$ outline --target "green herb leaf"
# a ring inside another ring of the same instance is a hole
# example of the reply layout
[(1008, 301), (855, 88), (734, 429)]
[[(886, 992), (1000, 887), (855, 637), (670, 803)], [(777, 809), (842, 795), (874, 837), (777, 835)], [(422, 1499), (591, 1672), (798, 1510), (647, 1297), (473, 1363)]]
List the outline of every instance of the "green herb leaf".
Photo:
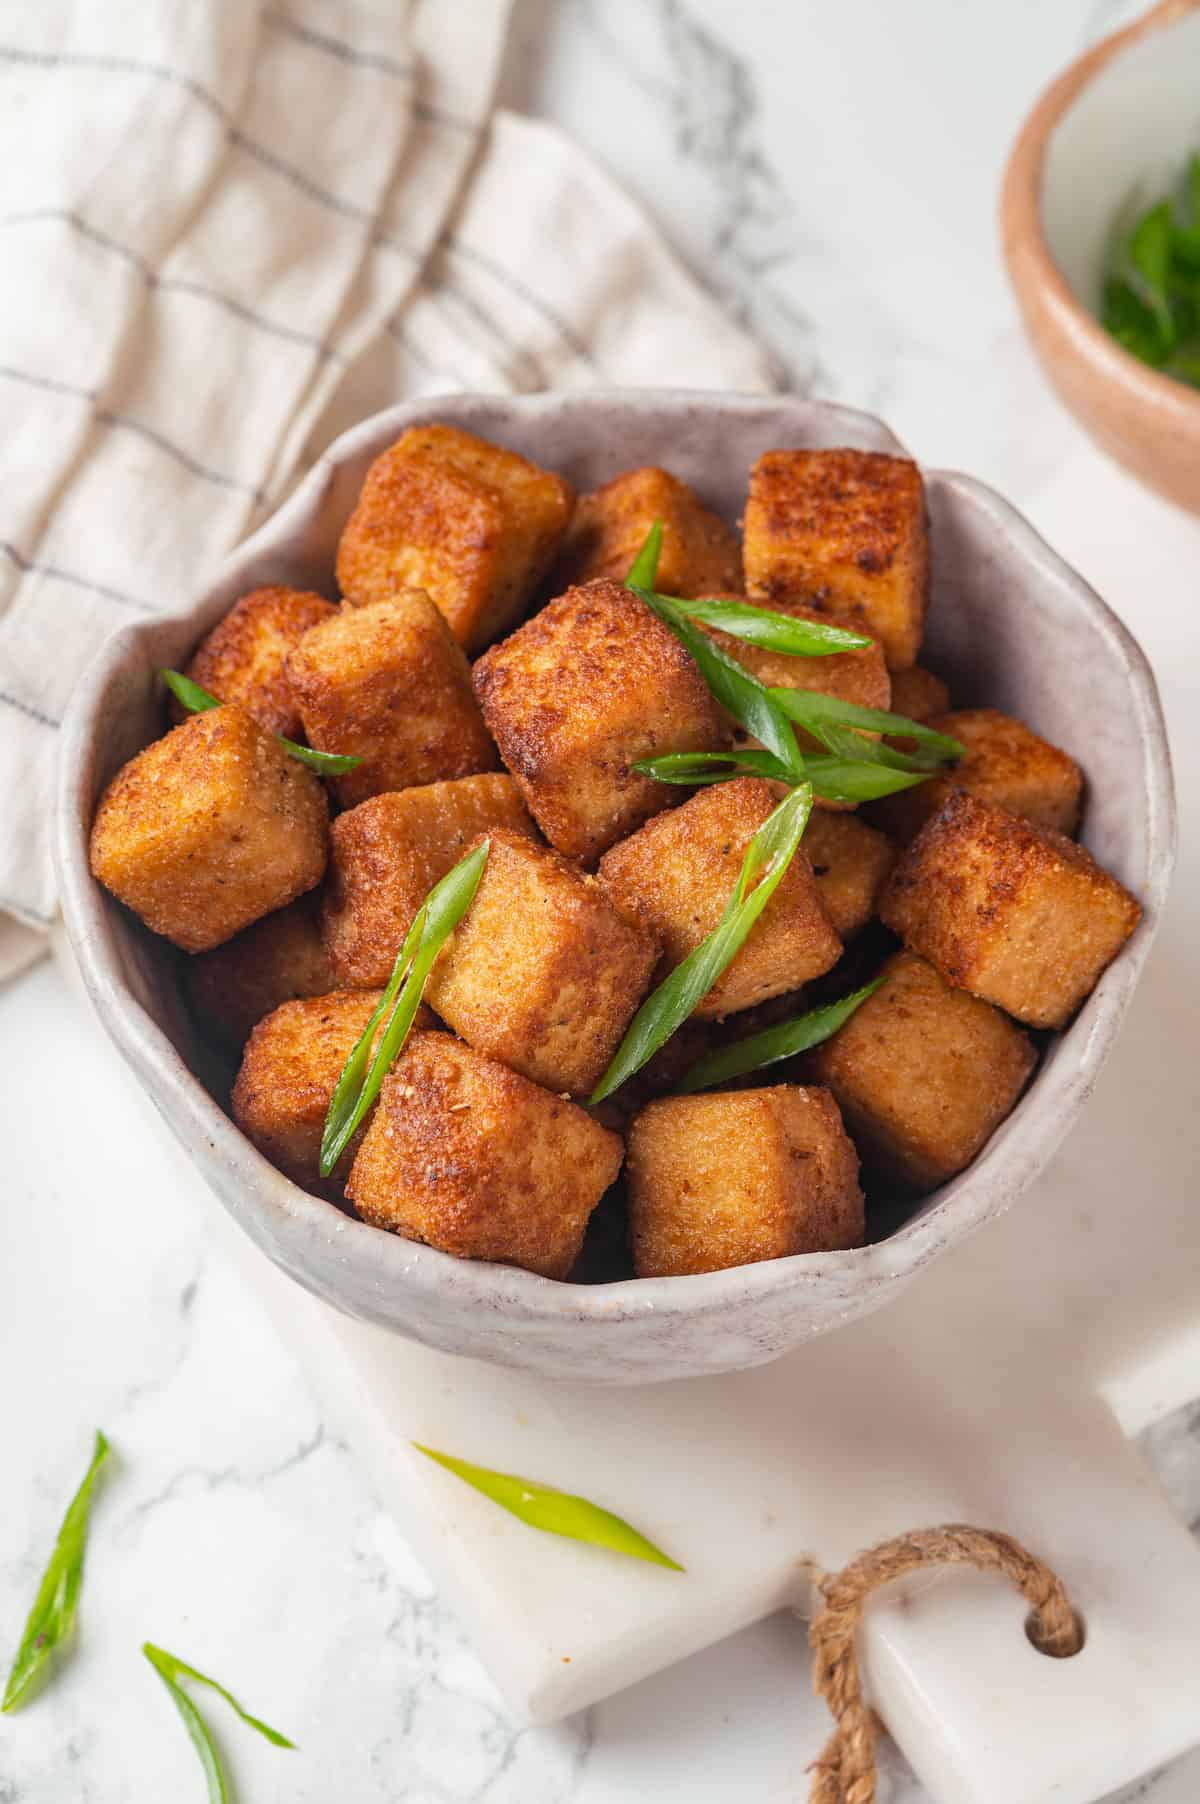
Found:
[(275, 1746), (290, 1749), (295, 1745), (286, 1737), (246, 1711), (226, 1688), (213, 1679), (152, 1643), (143, 1644), (143, 1653), (164, 1683), (182, 1719), (198, 1755), (207, 1781), (209, 1804), (231, 1804), (231, 1797), (217, 1750), (206, 1722), (194, 1702), (178, 1681), (187, 1678), (212, 1690), (224, 1700), (244, 1722)]
[(738, 879), (718, 926), (681, 962), (639, 1008), (610, 1065), (588, 1101), (594, 1105), (610, 1095), (649, 1060), (690, 1015), (736, 955), (779, 884), (799, 844), (811, 811), (813, 792), (808, 782), (801, 782), (772, 812), (749, 844)]
[(654, 589), (663, 540), (663, 522), (657, 519), (652, 525), (626, 577), (627, 586)]
[(870, 638), (833, 625), (802, 620), (732, 598), (687, 599), (671, 596), (662, 596), (688, 617), (717, 629), (735, 638), (781, 654), (803, 657), (821, 657), (869, 647), (873, 642)]
[[(961, 759), (965, 754), (965, 747), (951, 736), (937, 732), (922, 723), (888, 711), (867, 708), (824, 694), (785, 688), (772, 688), (769, 693), (787, 715), (819, 738), (822, 726), (835, 725), (909, 738), (936, 756), (936, 762), (943, 763)], [(865, 745), (874, 745), (875, 741), (859, 741)]]
[[(328, 753), (301, 745), (280, 734), (275, 734), (287, 753), (319, 774), (329, 776), (344, 774), (360, 766), (364, 760), (359, 756)], [(166, 685), (179, 702), (192, 713), (207, 711), (222, 705), (220, 699), (181, 673), (170, 669), (164, 669), (159, 672)]]
[[(384, 1076), (406, 1041), (419, 1007), (428, 975), (445, 942), (472, 902), (490, 850), (490, 840), (484, 840), (432, 888), (415, 918), (398, 955), (382, 998), (348, 1059), (332, 1095), (322, 1137), (319, 1172), (329, 1178), (348, 1143), (379, 1094)], [(375, 1033), (387, 1010), (392, 1010), (373, 1059), (369, 1055)]]
[(773, 753), (746, 747), (723, 753), (678, 753), (636, 762), (632, 768), (659, 781), (686, 786), (706, 786), (749, 775), (790, 783), (795, 782), (795, 773), (785, 768)]
[(88, 1519), (92, 1494), (98, 1474), (110, 1450), (106, 1437), (97, 1429), (92, 1457), (83, 1479), (67, 1509), (27, 1621), (7, 1681), (0, 1709), (7, 1713), (15, 1707), (58, 1646), (65, 1642), (73, 1628), (82, 1578)]
[(790, 1058), (821, 1043), (837, 1032), (884, 980), (880, 977), (832, 1004), (812, 1010), (705, 1056), (686, 1073), (678, 1086), (679, 1093), (692, 1093)]
[(608, 1549), (678, 1571), (685, 1569), (620, 1517), (579, 1496), (554, 1490), (526, 1479), (489, 1470), (414, 1442), (418, 1451), (457, 1476), (528, 1525), (539, 1530)]

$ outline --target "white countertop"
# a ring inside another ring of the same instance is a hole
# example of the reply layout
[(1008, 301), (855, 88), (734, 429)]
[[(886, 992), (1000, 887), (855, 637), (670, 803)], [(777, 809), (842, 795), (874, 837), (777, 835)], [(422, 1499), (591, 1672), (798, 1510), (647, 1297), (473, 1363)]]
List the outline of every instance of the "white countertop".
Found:
[[(7, 1379), (0, 1526), (0, 1662), (14, 1642), (53, 1527), (84, 1462), (91, 1426), (102, 1423), (122, 1455), (97, 1506), (104, 1530), (83, 1596), (79, 1654), (36, 1708), (0, 1726), (0, 1804), (108, 1804), (202, 1795), (193, 1757), (137, 1648), (147, 1636), (205, 1665), (303, 1746), (303, 1756), (274, 1752), (238, 1730), (222, 1737), (247, 1804), (385, 1804), (626, 1804), (646, 1798), (724, 1804), (737, 1795), (798, 1804), (827, 1724), (810, 1694), (803, 1627), (780, 1616), (553, 1729), (514, 1727), (477, 1661), (346, 1450), (325, 1428), (295, 1365), (228, 1261), (212, 1213), (164, 1192), (162, 1162), (146, 1155), (132, 1083), (68, 993), (55, 966), (45, 964), (0, 994), (0, 1050), (9, 1156), (0, 1239), (0, 1318)], [(1020, 336), (995, 249), (995, 195), (1005, 147), (1037, 88), (1085, 43), (1135, 10), (1104, 0), (923, 0), (921, 7), (846, 0), (835, 8), (798, 0), (735, 8), (729, 0), (518, 0), (506, 103), (556, 120), (592, 148), (665, 225), (686, 258), (773, 348), (797, 386), (882, 413), (922, 461), (967, 469), (1034, 508), (1082, 451), (1080, 435), (1045, 391)], [(1189, 1519), (1200, 1519), (1200, 1407), (1152, 1430), (1147, 1449)], [(1200, 1756), (1126, 1794), (1181, 1804), (1197, 1796)], [(920, 1795), (892, 1759), (892, 1804), (917, 1804)]]

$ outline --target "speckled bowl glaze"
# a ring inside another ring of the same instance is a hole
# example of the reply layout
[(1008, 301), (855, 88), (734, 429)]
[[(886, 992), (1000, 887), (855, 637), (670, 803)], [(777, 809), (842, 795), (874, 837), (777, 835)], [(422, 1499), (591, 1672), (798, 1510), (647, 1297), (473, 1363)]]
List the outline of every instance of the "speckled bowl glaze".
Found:
[(1083, 1105), (1116, 1033), (1156, 929), (1172, 864), (1174, 821), (1169, 759), (1155, 684), (1141, 651), (1115, 616), (1002, 499), (964, 476), (927, 471), (934, 586), (926, 653), (963, 705), (986, 700), (1019, 715), (1081, 759), (1090, 784), (1084, 841), (1143, 900), (1145, 920), (1067, 1032), (1052, 1042), (1032, 1088), (967, 1172), (927, 1199), (892, 1237), (859, 1250), (784, 1259), (701, 1276), (574, 1286), (497, 1265), (464, 1262), (357, 1222), (287, 1181), (244, 1139), (195, 1075), (203, 1059), (177, 994), (175, 954), (100, 891), (87, 872), (87, 834), (97, 795), (118, 767), (162, 728), (156, 668), (178, 665), (239, 594), (261, 583), (286, 583), (332, 593), (335, 546), (370, 461), (408, 425), (436, 418), (459, 424), (558, 469), (584, 489), (638, 464), (664, 463), (696, 487), (730, 522), (739, 517), (751, 462), (770, 447), (809, 446), (901, 449), (883, 424), (856, 412), (792, 398), (633, 391), (507, 398), (461, 396), (392, 407), (342, 437), (282, 509), (227, 561), (211, 587), (185, 615), (127, 628), (110, 641), (76, 692), (63, 735), (55, 840), (63, 910), (82, 975), (107, 1030), (179, 1140), (238, 1223), (279, 1267), (340, 1310), (441, 1349), (567, 1378), (630, 1384), (723, 1372), (762, 1363), (884, 1304), (934, 1259), (1007, 1207), (1042, 1169)]

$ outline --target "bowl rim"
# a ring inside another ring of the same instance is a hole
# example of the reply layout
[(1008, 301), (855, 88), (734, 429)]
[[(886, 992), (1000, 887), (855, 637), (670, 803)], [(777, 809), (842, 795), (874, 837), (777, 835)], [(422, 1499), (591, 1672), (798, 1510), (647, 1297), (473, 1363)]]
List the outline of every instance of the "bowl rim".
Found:
[(1020, 298), (1023, 288), (1038, 289), (1043, 304), (1061, 325), (1068, 321), (1085, 354), (1101, 374), (1143, 407), (1150, 406), (1163, 422), (1195, 431), (1200, 417), (1200, 391), (1139, 361), (1110, 335), (1071, 288), (1054, 257), (1044, 232), (1042, 199), (1047, 155), (1056, 129), (1082, 93), (1111, 62), (1142, 39), (1172, 27), (1200, 8), (1200, 0), (1159, 0), (1148, 12), (1101, 40), (1064, 69), (1041, 94), (1021, 126), (1008, 157), (1001, 185), (999, 212), (1002, 246), (1010, 278)]
[(1153, 674), (1143, 651), (1119, 617), (1008, 501), (973, 477), (922, 468), (928, 494), (953, 494), (988, 514), (1012, 542), (1014, 556), (1040, 579), (1063, 584), (1126, 669), (1142, 761), (1147, 853), (1142, 925), (1092, 993), (1090, 1027), (1078, 1057), (1043, 1066), (1026, 1096), (1037, 1092), (1050, 1125), (1029, 1144), (1010, 1145), (1022, 1108), (1002, 1123), (970, 1166), (938, 1191), (934, 1203), (880, 1242), (841, 1252), (790, 1256), (705, 1274), (585, 1284), (549, 1279), (513, 1266), (463, 1260), (359, 1222), (288, 1180), (243, 1136), (124, 981), (114, 943), (120, 912), (90, 874), (87, 855), (94, 753), (102, 729), (105, 699), (150, 635), (197, 627), (197, 616), (272, 544), (278, 549), (317, 509), (339, 466), (381, 436), (461, 407), (501, 408), (536, 421), (540, 410), (620, 406), (634, 414), (701, 408), (711, 413), (792, 407), (892, 438), (883, 423), (860, 411), (798, 397), (670, 389), (599, 389), (523, 396), (465, 395), (424, 397), (387, 408), (352, 427), (331, 445), (284, 504), (222, 561), (191, 606), (122, 627), (108, 639), (77, 685), (63, 722), (55, 803), (54, 852), (64, 921), (86, 988), (109, 1034), (179, 1138), (199, 1137), (220, 1153), (239, 1201), (222, 1199), (241, 1226), (294, 1278), (314, 1290), (293, 1232), (315, 1236), (330, 1257), (371, 1267), (370, 1287), (380, 1298), (419, 1294), (503, 1316), (510, 1327), (600, 1329), (628, 1320), (705, 1317), (774, 1294), (817, 1286), (849, 1297), (911, 1276), (942, 1250), (1002, 1211), (1047, 1163), (1096, 1080), (1149, 950), (1169, 884), (1175, 844), (1175, 803), (1166, 731)]

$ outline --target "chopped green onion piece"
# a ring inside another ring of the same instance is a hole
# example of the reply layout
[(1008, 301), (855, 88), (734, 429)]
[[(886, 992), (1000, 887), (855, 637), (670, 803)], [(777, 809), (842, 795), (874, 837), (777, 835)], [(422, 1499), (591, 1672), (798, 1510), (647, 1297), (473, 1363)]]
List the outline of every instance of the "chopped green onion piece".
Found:
[[(331, 1098), (322, 1138), (319, 1169), (323, 1177), (330, 1177), (348, 1143), (379, 1094), (384, 1076), (405, 1044), (420, 1004), (428, 975), (443, 945), (472, 902), (490, 849), (490, 840), (485, 839), (432, 888), (411, 926), (380, 1002), (347, 1060)], [(370, 1051), (375, 1032), (387, 1011), (391, 1012), (373, 1059)]]
[(953, 761), (965, 756), (965, 747), (951, 736), (937, 732), (924, 724), (885, 710), (871, 709), (825, 694), (787, 688), (773, 688), (768, 692), (789, 717), (814, 733), (817, 726), (828, 723), (909, 738), (939, 755), (939, 762)]
[(89, 1509), (97, 1476), (109, 1452), (109, 1443), (101, 1431), (96, 1431), (91, 1462), (66, 1512), (32, 1606), (7, 1681), (0, 1709), (7, 1713), (13, 1709), (54, 1652), (69, 1637), (75, 1619), (82, 1578)]
[(884, 980), (880, 977), (834, 1003), (810, 1011), (707, 1055), (690, 1068), (678, 1085), (680, 1093), (692, 1093), (790, 1058), (821, 1043), (837, 1032)]
[(731, 598), (709, 598), (698, 600), (662, 596), (689, 617), (717, 629), (735, 638), (781, 654), (803, 657), (821, 657), (869, 647), (873, 642), (870, 638), (833, 625), (800, 619)]
[(856, 758), (815, 755), (806, 759), (806, 774), (816, 796), (829, 801), (855, 804), (872, 801), (905, 790), (929, 779), (930, 772), (905, 772), (881, 763), (868, 763)]
[(657, 574), (663, 539), (663, 522), (655, 519), (625, 579), (628, 586), (653, 589)]
[(232, 1804), (232, 1799), (217, 1750), (205, 1720), (178, 1680), (186, 1678), (211, 1689), (227, 1703), (245, 1723), (275, 1746), (290, 1749), (295, 1745), (286, 1737), (246, 1711), (226, 1688), (198, 1670), (150, 1642), (143, 1643), (143, 1653), (160, 1677), (180, 1715), (198, 1755), (207, 1783), (209, 1804)]
[(685, 1569), (620, 1517), (579, 1496), (551, 1489), (526, 1479), (484, 1468), (414, 1442), (416, 1449), (534, 1529), (597, 1546), (681, 1572)]
[[(364, 760), (358, 756), (328, 753), (301, 745), (280, 734), (275, 734), (287, 753), (319, 774), (330, 776), (344, 774), (360, 766)], [(222, 705), (220, 699), (181, 673), (170, 669), (164, 669), (159, 672), (166, 685), (179, 702), (192, 713), (203, 712)]]
[(641, 1005), (611, 1063), (589, 1100), (593, 1105), (603, 1100), (640, 1069), (687, 1019), (739, 951), (781, 881), (804, 833), (814, 797), (809, 783), (801, 782), (772, 812), (749, 843), (737, 882), (718, 925), (672, 972)]
[(831, 722), (815, 722), (809, 729), (831, 755), (845, 760), (925, 777), (933, 775), (944, 760), (928, 752), (915, 755), (900, 751), (881, 740), (866, 737), (857, 729), (844, 727)]
[(202, 712), (223, 705), (217, 697), (181, 673), (172, 669), (163, 669), (159, 673), (167, 687), (180, 703), (191, 713)]
[(756, 776), (789, 783), (794, 783), (794, 773), (788, 771), (771, 752), (746, 748), (723, 753), (678, 753), (636, 762), (632, 768), (659, 781), (680, 785), (695, 786), (710, 785), (742, 776)]

